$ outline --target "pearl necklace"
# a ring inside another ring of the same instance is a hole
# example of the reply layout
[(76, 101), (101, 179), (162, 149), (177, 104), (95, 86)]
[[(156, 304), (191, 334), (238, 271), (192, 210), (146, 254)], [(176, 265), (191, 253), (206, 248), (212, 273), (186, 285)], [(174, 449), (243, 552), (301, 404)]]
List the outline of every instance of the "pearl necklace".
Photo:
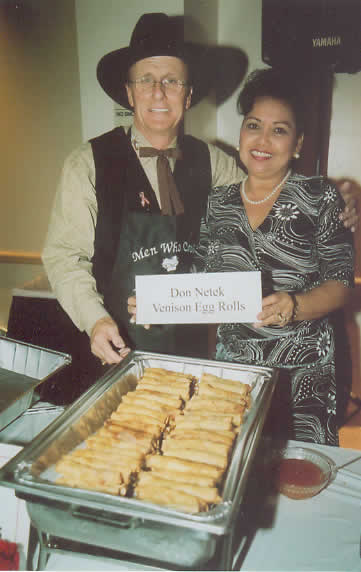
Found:
[(291, 169), (290, 169), (285, 176), (281, 181), (271, 192), (271, 193), (261, 200), (255, 201), (248, 198), (246, 194), (245, 187), (245, 183), (248, 178), (248, 176), (245, 177), (242, 182), (241, 191), (242, 195), (246, 202), (247, 202), (254, 205), (258, 205), (264, 203), (276, 193), (279, 189), (285, 182), (291, 173)]

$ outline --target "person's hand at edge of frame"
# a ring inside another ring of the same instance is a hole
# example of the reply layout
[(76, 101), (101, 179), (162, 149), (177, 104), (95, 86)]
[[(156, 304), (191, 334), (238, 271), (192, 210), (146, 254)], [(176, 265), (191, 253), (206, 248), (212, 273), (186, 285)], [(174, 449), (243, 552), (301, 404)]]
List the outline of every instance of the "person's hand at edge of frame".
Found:
[(91, 332), (90, 339), (91, 350), (94, 355), (100, 359), (103, 365), (108, 364), (115, 364), (119, 363), (127, 356), (131, 349), (126, 346), (123, 339), (119, 333), (118, 326), (111, 317), (105, 317), (98, 320), (93, 327)]
[(333, 180), (341, 194), (346, 206), (343, 212), (341, 213), (340, 218), (343, 222), (346, 228), (349, 228), (353, 232), (355, 232), (359, 225), (359, 202), (361, 198), (361, 185), (354, 180), (345, 178)]

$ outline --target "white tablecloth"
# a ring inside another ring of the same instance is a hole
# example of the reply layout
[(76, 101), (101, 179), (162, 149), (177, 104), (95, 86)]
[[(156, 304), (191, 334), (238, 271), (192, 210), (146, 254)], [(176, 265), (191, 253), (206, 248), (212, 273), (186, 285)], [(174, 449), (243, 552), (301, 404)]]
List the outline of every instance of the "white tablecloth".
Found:
[[(339, 471), (334, 481), (318, 495), (310, 499), (302, 500), (292, 500), (280, 495), (265, 494), (267, 482), (258, 481), (261, 471), (257, 470), (257, 466), (262, 463), (262, 447), (259, 447), (254, 464), (255, 468), (249, 478), (247, 494), (243, 504), (245, 516), (237, 528), (237, 539), (242, 539), (239, 552), (235, 560), (235, 569), (245, 571), (314, 571), (361, 572), (360, 548), (361, 518), (361, 459)], [(158, 570), (158, 568), (140, 566), (135, 563), (71, 553), (52, 553), (45, 570)], [(46, 404), (39, 404), (40, 411), (26, 414), (0, 433), (0, 441), (10, 442), (22, 445), (33, 439), (35, 435), (58, 416), (62, 408), (54, 408)], [(338, 466), (360, 456), (361, 452), (356, 450), (304, 444), (304, 446), (319, 450), (333, 459)], [(294, 446), (301, 443), (289, 442)]]
[[(303, 500), (293, 500), (281, 495), (270, 497), (264, 507), (264, 512), (258, 511), (254, 518), (255, 534), (244, 559), (238, 562), (238, 569), (253, 571), (329, 571), (348, 572), (361, 570), (360, 547), (361, 521), (361, 459), (338, 472), (334, 481), (318, 495), (312, 498)], [(338, 466), (360, 456), (360, 451), (331, 447), (303, 444), (307, 448), (317, 449), (332, 458)], [(294, 445), (301, 445), (298, 443), (290, 443)]]
[[(292, 500), (281, 495), (264, 497), (258, 483), (250, 482), (246, 505), (247, 517), (247, 528), (250, 536), (243, 541), (235, 563), (235, 569), (245, 571), (314, 571), (361, 572), (360, 547), (361, 519), (361, 460), (338, 472), (335, 480), (320, 494), (310, 499), (302, 500)], [(45, 570), (158, 570), (158, 568), (140, 566), (130, 562), (73, 554), (51, 554)], [(360, 456), (360, 451), (304, 444), (308, 447), (317, 449), (329, 456), (339, 465)], [(245, 532), (245, 524), (240, 524), (240, 531)], [(293, 446), (301, 444), (292, 442)]]

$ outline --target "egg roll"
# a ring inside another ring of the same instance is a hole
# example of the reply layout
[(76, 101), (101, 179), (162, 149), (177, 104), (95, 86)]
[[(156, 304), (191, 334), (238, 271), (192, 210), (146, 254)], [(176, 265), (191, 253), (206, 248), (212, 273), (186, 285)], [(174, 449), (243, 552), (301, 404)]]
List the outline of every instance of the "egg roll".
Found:
[(151, 450), (151, 446), (149, 440), (144, 442), (135, 441), (131, 442), (127, 441), (120, 441), (111, 437), (111, 434), (107, 437), (102, 436), (98, 434), (88, 438), (85, 442), (89, 448), (99, 448), (106, 449), (111, 448), (120, 452), (125, 450), (143, 453), (149, 452)]
[(203, 373), (200, 382), (200, 386), (204, 384), (204, 383), (217, 388), (222, 388), (225, 390), (234, 392), (239, 394), (244, 397), (248, 395), (251, 390), (251, 385), (247, 384), (234, 380), (225, 379), (214, 375), (209, 373)]
[(131, 427), (136, 427), (136, 428), (144, 426), (153, 426), (159, 429), (163, 428), (164, 424), (164, 419), (159, 420), (154, 417), (144, 414), (139, 413), (137, 414), (125, 411), (117, 411), (113, 412), (107, 422), (121, 423), (122, 424), (129, 421)]
[(80, 457), (89, 460), (91, 463), (93, 459), (105, 460), (109, 462), (112, 466), (123, 465), (131, 463), (141, 463), (145, 458), (145, 453), (128, 449), (120, 450), (114, 447), (93, 447), (90, 448), (78, 449), (69, 454), (70, 458), (75, 460)]
[(163, 404), (174, 407), (179, 408), (183, 403), (181, 398), (170, 394), (160, 392), (147, 389), (141, 389), (137, 390), (137, 388), (134, 393), (150, 400), (157, 401)]
[(190, 374), (186, 374), (182, 372), (178, 372), (164, 369), (162, 368), (149, 367), (145, 368), (143, 377), (146, 376), (150, 377), (151, 376), (164, 378), (164, 377), (177, 379), (178, 380), (183, 380), (189, 382), (195, 378)]
[(83, 478), (89, 481), (98, 482), (102, 484), (106, 483), (113, 484), (120, 484), (124, 482), (123, 476), (120, 470), (116, 469), (109, 469), (109, 468), (100, 470), (99, 468), (85, 466), (82, 464), (64, 457), (55, 466), (57, 473), (66, 477), (75, 479), (79, 481)]
[(208, 412), (196, 409), (197, 410), (184, 410), (184, 416), (186, 419), (189, 415), (194, 419), (199, 418), (203, 418), (216, 417), (219, 419), (230, 418), (233, 425), (238, 426), (242, 424), (244, 415), (243, 411), (235, 413), (212, 412), (211, 417)]
[(189, 399), (189, 394), (190, 390), (189, 386), (183, 385), (176, 382), (167, 381), (164, 383), (159, 383), (151, 380), (141, 379), (137, 386), (137, 390), (146, 389), (152, 391), (157, 391), (168, 394), (183, 398), (185, 400)]
[(164, 453), (165, 456), (171, 456), (175, 458), (183, 459), (216, 466), (224, 470), (227, 466), (227, 456), (223, 456), (212, 453), (205, 451), (201, 451), (193, 449), (188, 449), (184, 447), (178, 447), (178, 448), (168, 453), (165, 449)]
[(124, 440), (123, 433), (132, 434), (135, 440), (129, 442), (130, 448), (134, 442), (143, 443), (148, 443), (152, 447), (156, 446), (159, 440), (159, 436), (155, 435), (153, 430), (152, 432), (138, 431), (134, 429), (130, 430), (127, 427), (118, 425), (109, 425), (103, 428), (99, 432), (102, 437), (112, 439), (118, 440), (123, 443), (124, 442), (128, 442)]
[(122, 397), (122, 401), (121, 404), (139, 408), (146, 407), (146, 408), (167, 414), (170, 414), (175, 411), (179, 410), (179, 402), (177, 402), (176, 406), (172, 405), (168, 405), (164, 403), (160, 403), (159, 401), (153, 401), (149, 399), (149, 396), (140, 395), (139, 392), (130, 392)]
[(129, 443), (129, 447), (130, 446), (135, 443), (140, 443), (152, 445), (155, 440), (154, 434), (147, 432), (134, 429), (126, 427), (116, 427), (113, 425), (110, 431), (105, 425), (96, 434), (108, 439), (113, 439), (122, 443)]
[[(97, 459), (88, 460), (88, 459), (80, 457), (76, 459), (77, 464), (81, 465), (85, 467), (97, 470), (103, 471), (109, 469), (109, 460)], [(130, 463), (127, 465), (117, 465), (113, 467), (115, 471), (118, 471), (122, 481), (127, 483), (131, 475), (131, 474), (135, 472), (139, 466), (139, 463)]]
[(116, 410), (111, 414), (111, 419), (113, 415), (115, 418), (118, 414), (122, 415), (127, 414), (135, 416), (143, 415), (149, 417), (156, 419), (160, 422), (164, 422), (167, 418), (168, 414), (164, 412), (154, 409), (149, 408), (144, 406), (140, 406), (127, 403), (121, 403)]
[(199, 417), (195, 416), (194, 420), (191, 415), (184, 417), (178, 417), (176, 421), (176, 427), (179, 429), (191, 429), (196, 430), (198, 429), (219, 431), (231, 431), (233, 425), (231, 416), (224, 418), (219, 418), (215, 416), (203, 417)]
[(166, 475), (163, 471), (153, 467), (151, 471), (142, 471), (141, 475), (149, 472), (153, 474), (153, 478), (163, 478), (172, 481), (180, 482), (185, 483), (192, 484), (204, 487), (212, 487), (216, 486), (218, 479), (214, 477), (210, 477), (194, 473), (183, 471), (172, 470), (168, 466)]
[(217, 431), (197, 429), (177, 429), (177, 427), (169, 434), (168, 438), (177, 440), (188, 439), (196, 439), (205, 441), (209, 441), (217, 443), (223, 443), (232, 446), (235, 439), (235, 433), (232, 431)]
[(196, 396), (191, 399), (187, 406), (187, 411), (194, 411), (199, 410), (208, 411), (210, 415), (214, 412), (231, 413), (238, 413), (244, 409), (244, 405), (228, 401), (227, 400), (207, 398), (206, 397), (200, 398), (200, 396)]
[(146, 501), (160, 505), (164, 505), (170, 508), (184, 512), (191, 513), (198, 513), (207, 509), (207, 503), (196, 497), (179, 490), (174, 490), (168, 487), (151, 485), (140, 485), (135, 488), (135, 496), (137, 499)]
[(132, 430), (140, 431), (148, 433), (152, 435), (160, 435), (162, 427), (160, 424), (141, 421), (140, 419), (135, 419), (128, 418), (124, 419), (118, 419), (117, 421), (113, 419), (109, 419), (105, 421), (105, 426), (108, 430), (112, 432), (116, 432), (121, 429), (128, 430)]
[(168, 468), (179, 471), (195, 473), (195, 474), (204, 475), (215, 478), (217, 480), (221, 478), (223, 471), (218, 467), (204, 463), (181, 459), (175, 457), (162, 455), (150, 455), (146, 457), (146, 466), (150, 468), (155, 468), (164, 471), (165, 475)]
[(234, 403), (240, 404), (247, 407), (249, 403), (247, 395), (245, 396), (239, 394), (231, 391), (227, 391), (221, 388), (217, 388), (207, 384), (200, 384), (199, 388), (196, 395), (202, 398), (204, 397), (210, 399), (220, 399)]
[(227, 444), (219, 443), (208, 441), (196, 439), (184, 439), (180, 440), (167, 438), (163, 440), (162, 445), (162, 451), (168, 454), (172, 454), (173, 450), (175, 452), (181, 448), (193, 449), (199, 451), (205, 451), (210, 453), (214, 453), (223, 457), (228, 458), (231, 447)]
[(194, 484), (174, 481), (156, 476), (151, 472), (140, 472), (138, 478), (136, 488), (143, 485), (146, 486), (164, 487), (185, 492), (186, 493), (201, 499), (207, 503), (218, 504), (222, 500), (216, 487), (205, 487), (198, 484)]
[(101, 483), (95, 480), (90, 480), (86, 479), (82, 476), (78, 478), (70, 476), (65, 477), (61, 477), (56, 480), (56, 484), (62, 485), (69, 486), (73, 488), (79, 488), (87, 490), (91, 490), (119, 496), (122, 485), (117, 483), (114, 484), (105, 482), (106, 483)]
[(99, 467), (103, 462), (106, 467), (113, 466), (111, 467), (118, 468), (128, 467), (134, 470), (139, 469), (145, 457), (143, 454), (129, 452), (128, 454), (124, 453), (120, 454), (118, 451), (112, 452), (110, 449), (102, 451), (97, 449), (77, 449), (70, 454), (69, 458), (78, 462), (87, 464), (98, 463)]
[(182, 376), (173, 375), (156, 377), (156, 376), (146, 374), (138, 380), (138, 385), (144, 382), (150, 383), (156, 385), (165, 385), (176, 386), (185, 388), (189, 388), (192, 382), (192, 378), (186, 378)]

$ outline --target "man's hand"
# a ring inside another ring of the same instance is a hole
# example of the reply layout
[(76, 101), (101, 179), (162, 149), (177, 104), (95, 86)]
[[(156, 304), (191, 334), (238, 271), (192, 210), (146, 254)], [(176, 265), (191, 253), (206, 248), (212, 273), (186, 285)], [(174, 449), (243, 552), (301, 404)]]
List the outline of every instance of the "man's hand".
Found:
[(346, 179), (339, 179), (341, 180), (335, 181), (336, 185), (342, 196), (346, 204), (345, 209), (341, 214), (340, 217), (344, 224), (346, 228), (350, 228), (351, 231), (354, 232), (358, 226), (359, 221), (358, 210), (358, 201), (361, 197), (361, 188), (359, 184), (354, 181)]
[[(105, 317), (98, 320), (92, 328), (90, 339), (91, 349), (92, 353), (101, 360), (103, 364), (113, 364), (121, 362), (124, 358), (130, 352), (130, 348), (126, 347), (124, 341), (120, 335), (117, 325), (111, 317)], [(112, 345), (118, 349), (118, 352), (113, 349)]]

